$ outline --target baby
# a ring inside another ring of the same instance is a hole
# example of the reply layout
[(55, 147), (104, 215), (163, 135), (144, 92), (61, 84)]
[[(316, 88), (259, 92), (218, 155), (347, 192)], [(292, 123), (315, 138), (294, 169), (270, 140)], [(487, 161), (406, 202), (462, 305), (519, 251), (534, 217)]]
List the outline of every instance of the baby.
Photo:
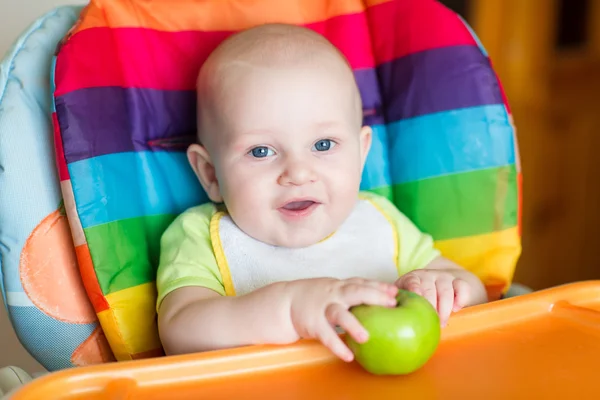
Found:
[(227, 38), (208, 58), (197, 77), (199, 143), (188, 147), (188, 160), (212, 203), (196, 206), (182, 213), (163, 234), (157, 280), (159, 331), (167, 355), (259, 344), (288, 344), (303, 338), (318, 339), (342, 360), (351, 361), (354, 356), (336, 333), (336, 325), (359, 342), (367, 341), (368, 334), (348, 310), (354, 305), (365, 304), (393, 307), (398, 288), (420, 293), (434, 305), (444, 326), (452, 312), (488, 300), (484, 287), (476, 276), (439, 255), (430, 236), (422, 233), (384, 197), (359, 190), (363, 167), (371, 144), (371, 128), (362, 124), (362, 102), (351, 68), (338, 50), (320, 35), (306, 28), (275, 24), (250, 29)]

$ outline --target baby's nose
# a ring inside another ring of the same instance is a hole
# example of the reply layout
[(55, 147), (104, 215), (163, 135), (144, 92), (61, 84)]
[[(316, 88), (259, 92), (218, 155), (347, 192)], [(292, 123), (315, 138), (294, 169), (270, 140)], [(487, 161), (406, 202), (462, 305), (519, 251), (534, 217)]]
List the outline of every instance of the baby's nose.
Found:
[(297, 186), (307, 184), (316, 181), (316, 174), (309, 162), (298, 160), (293, 160), (285, 164), (285, 168), (278, 181), (280, 185), (289, 186)]

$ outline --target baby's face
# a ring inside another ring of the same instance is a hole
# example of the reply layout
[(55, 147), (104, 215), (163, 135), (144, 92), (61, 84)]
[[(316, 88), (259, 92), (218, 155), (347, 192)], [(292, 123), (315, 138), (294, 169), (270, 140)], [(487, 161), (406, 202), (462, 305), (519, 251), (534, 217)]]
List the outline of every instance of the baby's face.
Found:
[(326, 66), (296, 66), (289, 68), (262, 68), (249, 66), (240, 68), (231, 81), (224, 85), (218, 101), (218, 116), (210, 151), (221, 195), (234, 222), (245, 232), (258, 240), (274, 245), (286, 247), (304, 247), (317, 243), (333, 233), (349, 215), (356, 203), (364, 161), (370, 145), (371, 133), (370, 128), (361, 128), (355, 92), (346, 75)]

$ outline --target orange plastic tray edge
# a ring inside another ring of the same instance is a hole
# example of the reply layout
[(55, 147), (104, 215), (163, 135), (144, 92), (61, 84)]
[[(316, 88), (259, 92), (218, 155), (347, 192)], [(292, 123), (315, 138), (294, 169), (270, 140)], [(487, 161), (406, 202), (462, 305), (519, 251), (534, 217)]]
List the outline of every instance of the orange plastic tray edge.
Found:
[[(11, 398), (15, 400), (63, 398), (61, 396), (80, 394), (102, 391), (116, 393), (110, 398), (119, 398), (117, 394), (120, 388), (133, 387), (140, 385), (156, 386), (158, 390), (167, 383), (180, 383), (189, 380), (199, 381), (212, 380), (222, 377), (230, 377), (270, 370), (335, 361), (334, 356), (325, 348), (315, 341), (301, 341), (295, 344), (287, 346), (254, 346), (202, 353), (106, 364), (59, 371), (36, 379), (16, 392)], [(452, 317), (448, 326), (443, 332), (442, 339), (444, 341), (471, 334), (500, 324), (505, 325), (507, 320), (515, 321), (535, 315), (550, 312), (553, 307), (582, 307), (590, 303), (600, 304), (600, 280), (568, 284), (513, 298), (498, 301), (462, 310)]]

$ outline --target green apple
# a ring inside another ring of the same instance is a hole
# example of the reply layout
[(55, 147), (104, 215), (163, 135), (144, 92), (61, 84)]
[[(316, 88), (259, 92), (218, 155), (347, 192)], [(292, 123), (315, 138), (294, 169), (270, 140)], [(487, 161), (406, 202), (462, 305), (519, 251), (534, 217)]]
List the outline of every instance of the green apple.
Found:
[(364, 305), (357, 306), (350, 309), (353, 314), (369, 333), (369, 339), (364, 343), (358, 343), (347, 334), (346, 342), (354, 354), (356, 361), (367, 371), (377, 375), (399, 375), (412, 373), (423, 366), (434, 354), (440, 341), (441, 331), (439, 316), (430, 303), (423, 296), (404, 290), (400, 290), (397, 296), (397, 306), (392, 308), (380, 306)]

